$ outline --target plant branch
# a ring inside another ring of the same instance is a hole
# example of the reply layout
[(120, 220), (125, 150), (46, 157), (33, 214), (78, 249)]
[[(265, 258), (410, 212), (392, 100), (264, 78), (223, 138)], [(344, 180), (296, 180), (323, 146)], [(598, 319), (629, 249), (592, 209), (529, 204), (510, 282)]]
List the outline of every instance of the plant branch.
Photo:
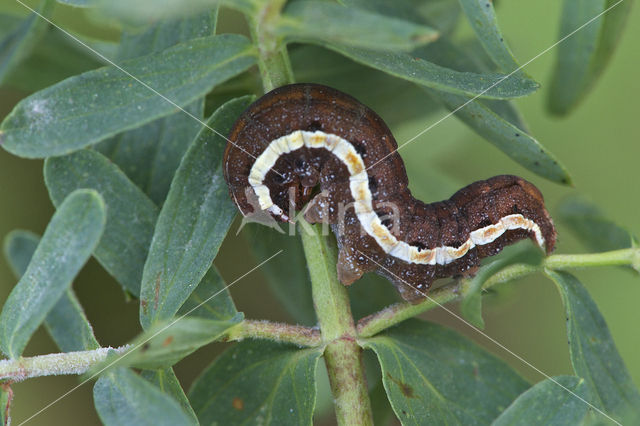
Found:
[[(540, 265), (520, 264), (515, 264), (504, 268), (487, 280), (482, 288), (487, 289), (497, 284), (507, 282), (523, 276), (542, 271), (546, 268), (551, 269), (563, 269), (582, 268), (595, 266), (628, 265), (640, 272), (640, 248), (630, 248), (606, 252), (589, 254), (553, 255), (545, 258)], [(463, 279), (455, 283), (430, 291), (429, 298), (418, 304), (400, 303), (392, 305), (378, 312), (361, 319), (357, 324), (358, 337), (370, 337), (398, 323), (446, 303), (459, 299), (467, 293), (471, 280)]]
[(260, 72), (264, 90), (266, 92), (283, 85), (292, 83), (294, 79), (292, 70), (285, 45), (280, 37), (275, 34), (275, 27), (280, 16), (280, 13), (287, 0), (271, 0), (265, 2), (255, 15), (247, 17), (251, 36), (258, 49), (259, 54), (257, 61)]
[(327, 344), (324, 355), (333, 395), (338, 423), (342, 425), (373, 425), (371, 406), (362, 361), (362, 348), (356, 343), (356, 330), (346, 289), (337, 279), (336, 266), (337, 256), (334, 244), (321, 235), (321, 225), (312, 226), (300, 219), (301, 236), (312, 283), (312, 296), (323, 339)]
[(230, 329), (227, 334), (228, 340), (237, 341), (247, 338), (264, 339), (281, 342), (291, 343), (299, 346), (316, 347), (322, 345), (322, 340), (319, 330), (307, 327), (282, 323), (276, 323), (265, 321), (245, 320)]
[(129, 347), (126, 345), (118, 348), (103, 347), (93, 350), (63, 353), (50, 354), (24, 358), (0, 360), (0, 380), (8, 380), (12, 382), (18, 382), (29, 378), (45, 376), (62, 375), (73, 375), (84, 374), (93, 366), (104, 361), (112, 350), (121, 354)]
[[(373, 420), (362, 360), (362, 348), (356, 343), (356, 330), (351, 311), (348, 295), (344, 286), (337, 280), (335, 245), (322, 236), (319, 226), (312, 227), (301, 218), (299, 222), (302, 241), (312, 284), (312, 294), (316, 313), (320, 327), (322, 342), (327, 344), (324, 355), (333, 395), (337, 420), (339, 425), (373, 425)], [(265, 92), (286, 84), (294, 83), (294, 79), (285, 44), (274, 31), (286, 0), (268, 0), (256, 16), (248, 18), (251, 34), (259, 52), (258, 63)]]

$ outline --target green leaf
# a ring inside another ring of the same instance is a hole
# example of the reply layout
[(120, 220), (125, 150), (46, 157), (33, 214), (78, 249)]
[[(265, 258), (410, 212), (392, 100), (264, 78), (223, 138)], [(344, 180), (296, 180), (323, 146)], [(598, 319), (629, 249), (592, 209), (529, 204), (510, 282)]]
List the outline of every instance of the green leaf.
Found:
[[(570, 36), (558, 45), (556, 64), (554, 69), (548, 101), (548, 108), (551, 113), (559, 115), (569, 114), (591, 90), (606, 67), (618, 43), (630, 12), (632, 1), (606, 0), (565, 0), (563, 8), (560, 30), (560, 38)], [(607, 12), (583, 27), (588, 22), (610, 8)]]
[(138, 425), (160, 426), (165, 425), (193, 425), (197, 423), (185, 413), (181, 406), (172, 398), (141, 377), (130, 370), (123, 368), (119, 368), (102, 376), (94, 386), (93, 394), (95, 407), (102, 422), (107, 426)]
[(130, 348), (116, 356), (110, 357), (103, 363), (94, 367), (89, 374), (100, 372), (106, 368), (124, 367), (131, 366), (138, 368), (149, 369), (168, 368), (201, 347), (220, 339), (228, 329), (239, 323), (243, 320), (243, 315), (239, 313), (234, 317), (228, 320), (213, 320), (191, 317), (180, 317), (156, 324), (148, 330), (143, 332), (130, 342)]
[(5, 81), (6, 85), (28, 92), (35, 92), (77, 74), (97, 68), (103, 65), (83, 46), (72, 40), (58, 29), (51, 27), (34, 47), (30, 55), (14, 68), (12, 72), (7, 75)]
[(264, 259), (272, 255), (275, 251), (282, 249), (287, 255), (277, 257), (266, 263), (260, 268), (260, 272), (265, 276), (271, 290), (281, 304), (297, 323), (313, 327), (317, 322), (311, 292), (311, 284), (300, 237), (277, 232), (261, 224), (249, 223), (243, 230), (243, 234), (253, 254), (255, 259)]
[[(571, 184), (571, 178), (564, 166), (543, 146), (532, 136), (526, 132), (526, 126), (522, 121), (518, 112), (512, 104), (506, 102), (482, 99), (474, 99), (441, 91), (426, 89), (429, 94), (440, 102), (477, 133), (524, 167), (537, 174), (553, 181), (565, 184)], [(473, 56), (473, 52), (463, 50), (444, 39), (413, 53), (427, 59), (432, 60), (452, 68), (478, 72), (487, 70), (480, 58)]]
[(460, 304), (460, 309), (462, 316), (475, 326), (484, 330), (484, 321), (482, 317), (482, 287), (487, 280), (505, 267), (515, 263), (539, 264), (542, 260), (542, 254), (540, 250), (532, 244), (519, 245), (507, 249), (505, 253), (498, 259), (482, 267), (470, 281), (468, 288)]
[[(185, 107), (186, 112), (180, 111), (166, 117), (154, 121), (146, 125), (120, 134), (97, 145), (97, 149), (111, 159), (159, 206), (164, 202), (173, 176), (186, 149), (201, 128), (201, 123), (193, 117), (201, 120), (203, 116), (204, 97)], [(120, 60), (129, 59), (164, 50), (182, 42), (215, 34), (217, 10), (213, 10), (187, 17), (160, 22), (152, 25), (144, 31), (135, 33), (125, 33), (122, 38), (118, 55)]]
[(191, 423), (198, 424), (197, 418), (172, 368), (165, 368), (167, 369), (149, 370), (144, 370), (141, 372), (141, 376), (161, 390), (165, 394), (169, 396), (174, 400), (178, 402), (187, 415), (191, 418)]
[(68, 194), (79, 188), (90, 188), (100, 193), (107, 206), (107, 221), (104, 234), (94, 254), (103, 267), (120, 282), (124, 289), (137, 297), (140, 293), (140, 284), (144, 264), (153, 233), (158, 213), (156, 206), (113, 164), (106, 158), (97, 152), (89, 150), (82, 150), (69, 155), (60, 157), (51, 157), (46, 160), (44, 170), (45, 182), (54, 205), (58, 206)]
[(119, 61), (125, 60), (163, 51), (180, 43), (199, 38), (212, 36), (216, 34), (217, 14), (217, 5), (214, 9), (195, 14), (153, 23), (142, 31), (124, 31), (121, 38), (117, 57)]
[[(100, 346), (94, 335), (93, 331), (73, 290), (69, 288), (59, 299), (44, 320), (44, 325), (58, 347), (64, 352), (98, 349)], [(24, 274), (40, 240), (37, 235), (28, 231), (14, 230), (7, 235), (4, 242), (4, 251), (10, 267), (18, 279)]]
[[(137, 127), (174, 112), (177, 105), (184, 107), (207, 93), (215, 86), (244, 71), (255, 62), (253, 47), (244, 36), (228, 34), (202, 38), (179, 44), (162, 52), (121, 62), (121, 66), (129, 73), (144, 82), (147, 86), (139, 83), (115, 67), (106, 67), (73, 77), (23, 99), (6, 118), (0, 127), (0, 139), (4, 143), (3, 147), (15, 155), (33, 158), (65, 154), (99, 141), (122, 131)], [(172, 101), (161, 98), (158, 93)]]
[(260, 0), (138, 0), (134, 2), (126, 0), (65, 0), (75, 2), (82, 1), (87, 5), (95, 6), (97, 10), (110, 17), (114, 18), (120, 22), (130, 26), (139, 26), (164, 20), (187, 16), (213, 8), (221, 5), (241, 12), (246, 15), (252, 16), (256, 13), (258, 6), (265, 4)]
[(432, 0), (428, 1), (420, 0), (395, 0), (391, 2), (387, 0), (340, 0), (341, 3), (345, 5), (375, 12), (385, 16), (392, 16), (404, 20), (431, 26), (443, 34), (449, 34), (455, 29), (460, 13), (460, 6), (456, 0)]
[[(276, 32), (289, 41), (307, 42), (309, 41), (380, 50), (397, 50), (408, 51), (418, 46), (435, 40), (438, 35), (437, 31), (425, 25), (420, 25), (407, 21), (352, 7), (345, 7), (334, 3), (313, 1), (297, 1), (289, 4), (278, 22)], [(375, 27), (375, 31), (370, 30)]]
[(591, 251), (597, 252), (601, 252), (627, 248), (631, 247), (635, 237), (627, 230), (614, 223), (594, 204), (581, 197), (573, 196), (565, 199), (561, 202), (556, 210), (558, 219), (573, 232), (576, 237)]
[[(640, 394), (634, 384), (618, 352), (604, 319), (583, 285), (571, 274), (564, 272), (547, 270), (546, 274), (554, 281), (561, 295), (567, 318), (567, 332), (572, 366), (576, 375), (585, 379), (591, 394), (591, 403), (624, 424), (637, 424), (639, 419), (637, 409), (640, 405)], [(625, 417), (629, 412), (637, 414), (633, 422)]]
[(497, 20), (492, 2), (488, 0), (460, 0), (460, 4), (470, 24), (487, 53), (500, 68), (502, 71), (511, 72), (518, 69), (519, 65), (506, 43), (498, 26)]
[(484, 98), (501, 99), (507, 99), (525, 96), (534, 92), (538, 87), (537, 83), (513, 74), (508, 79), (505, 74), (491, 73), (480, 74), (469, 72), (462, 72), (447, 68), (403, 52), (383, 52), (366, 49), (341, 46), (328, 43), (327, 47), (350, 58), (355, 61), (382, 71), (396, 77), (410, 81), (426, 87), (460, 95), (477, 96)]
[(55, 0), (59, 3), (71, 6), (78, 7), (88, 7), (92, 6), (95, 1), (96, 0)]
[(536, 384), (521, 395), (493, 422), (491, 426), (526, 426), (534, 424), (552, 426), (577, 425), (582, 424), (589, 407), (583, 400), (588, 400), (588, 387), (583, 379), (571, 376), (560, 376), (552, 379), (547, 379)]
[(189, 398), (201, 424), (214, 424), (311, 425), (316, 397), (315, 370), (323, 349), (319, 348), (302, 350), (294, 346), (264, 341), (246, 341), (237, 344), (226, 351), (208, 367), (194, 383), (189, 393)]
[[(33, 49), (38, 43), (47, 30), (48, 23), (42, 19), (35, 13), (31, 13), (15, 28), (0, 41), (0, 84), (4, 83), (7, 77), (24, 59), (28, 57)], [(53, 0), (42, 0), (37, 12), (46, 17), (50, 16), (53, 10), (54, 4)]]
[(154, 323), (173, 317), (195, 288), (211, 265), (237, 211), (229, 196), (227, 186), (222, 175), (222, 158), (226, 140), (208, 129), (214, 128), (221, 134), (226, 135), (237, 118), (251, 102), (252, 97), (248, 96), (230, 101), (218, 109), (208, 121), (208, 128), (203, 128), (189, 148), (178, 168), (165, 203), (160, 213), (142, 276), (140, 321), (145, 329)]
[(515, 161), (532, 172), (551, 181), (567, 185), (571, 185), (571, 177), (565, 167), (542, 145), (532, 136), (526, 133), (497, 114), (490, 108), (481, 102), (476, 101), (470, 102), (468, 98), (443, 92), (428, 91), (435, 97), (441, 100), (446, 107), (455, 113), (457, 117), (492, 144)]
[(234, 303), (224, 281), (217, 271), (216, 267), (212, 265), (196, 288), (178, 311), (179, 315), (187, 315), (195, 317), (218, 320), (225, 320), (230, 319), (236, 315), (237, 311)]
[[(96, 146), (97, 150), (117, 164), (133, 183), (145, 192), (155, 204), (160, 205), (165, 201), (172, 179), (186, 150), (202, 127), (200, 123), (183, 111), (178, 112), (154, 121), (141, 127), (121, 133), (114, 137), (100, 143)], [(203, 98), (183, 108), (188, 112), (199, 119), (203, 118), (204, 100)]]
[(364, 347), (374, 350), (381, 364), (383, 381), (388, 396), (396, 415), (403, 424), (488, 424), (500, 414), (516, 397), (528, 387), (526, 382), (503, 362), (460, 335), (437, 325), (415, 319), (411, 319), (396, 327), (362, 342)]
[(354, 62), (330, 50), (311, 45), (300, 45), (290, 50), (290, 57), (296, 80), (324, 84), (335, 88), (349, 94), (378, 113), (391, 128), (414, 119), (424, 119), (427, 114), (433, 113), (441, 109), (440, 103), (416, 89), (415, 84), (401, 79), (393, 78), (382, 72)]
[(0, 348), (10, 359), (20, 356), (31, 336), (60, 298), (70, 286), (72, 281), (89, 257), (97, 245), (104, 228), (106, 216), (104, 202), (97, 192), (89, 190), (78, 190), (68, 196), (53, 216), (23, 276), (11, 292), (2, 310), (0, 317)]

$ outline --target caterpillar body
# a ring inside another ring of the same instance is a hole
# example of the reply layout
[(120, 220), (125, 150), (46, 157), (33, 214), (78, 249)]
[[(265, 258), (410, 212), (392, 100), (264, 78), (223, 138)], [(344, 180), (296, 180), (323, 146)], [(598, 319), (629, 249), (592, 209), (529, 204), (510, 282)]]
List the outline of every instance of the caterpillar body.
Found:
[(306, 205), (305, 219), (313, 223), (330, 223), (336, 236), (339, 250), (337, 269), (339, 280), (348, 285), (360, 278), (364, 272), (376, 271), (391, 280), (405, 300), (420, 301), (436, 278), (473, 274), (481, 258), (497, 254), (504, 246), (529, 237), (548, 253), (553, 250), (556, 238), (553, 222), (544, 205), (543, 196), (534, 185), (517, 176), (503, 175), (476, 182), (458, 191), (448, 200), (427, 204), (414, 198), (408, 188), (408, 178), (393, 135), (381, 118), (373, 111), (348, 95), (328, 87), (315, 84), (294, 84), (275, 89), (254, 102), (238, 119), (232, 128), (224, 156), (224, 175), (234, 201), (244, 216), (262, 211), (281, 221), (290, 221), (290, 208), (301, 209)]

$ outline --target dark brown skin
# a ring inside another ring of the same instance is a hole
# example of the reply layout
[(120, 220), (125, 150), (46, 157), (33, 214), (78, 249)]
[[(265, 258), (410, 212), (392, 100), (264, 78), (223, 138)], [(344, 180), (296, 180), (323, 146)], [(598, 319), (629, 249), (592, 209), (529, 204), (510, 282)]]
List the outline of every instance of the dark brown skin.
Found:
[[(504, 175), (476, 182), (460, 190), (448, 200), (427, 204), (414, 198), (408, 188), (408, 179), (402, 159), (396, 151), (397, 144), (389, 129), (377, 114), (350, 96), (329, 87), (313, 84), (294, 84), (275, 89), (252, 104), (235, 123), (228, 138), (235, 144), (228, 143), (224, 155), (225, 175), (232, 197), (244, 215), (255, 213), (250, 198), (248, 175), (255, 160), (272, 140), (299, 130), (319, 130), (337, 135), (351, 142), (364, 160), (367, 170), (374, 208), (381, 218), (388, 213), (387, 202), (399, 206), (399, 229), (392, 229), (393, 234), (400, 240), (427, 248), (446, 245), (457, 247), (466, 241), (471, 231), (496, 223), (504, 216), (518, 213), (538, 224), (546, 241), (546, 252), (552, 252), (556, 238), (556, 232), (539, 190), (532, 184), (519, 177)], [(375, 271), (385, 276), (395, 284), (405, 300), (420, 301), (435, 279), (470, 274), (475, 271), (481, 258), (497, 254), (505, 246), (526, 238), (533, 238), (533, 233), (523, 230), (508, 231), (492, 243), (474, 248), (461, 258), (447, 265), (424, 265), (408, 263), (385, 253), (371, 236), (363, 231), (352, 207), (346, 209), (343, 220), (338, 215), (339, 205), (353, 202), (349, 187), (349, 171), (338, 159), (324, 149), (302, 148), (280, 158), (263, 183), (269, 188), (273, 202), (289, 213), (289, 192), (293, 190), (296, 210), (309, 203), (304, 217), (309, 221), (330, 223), (338, 241), (339, 255), (337, 268), (340, 280), (347, 285), (357, 280), (366, 272)], [(323, 194), (312, 191), (319, 186)]]

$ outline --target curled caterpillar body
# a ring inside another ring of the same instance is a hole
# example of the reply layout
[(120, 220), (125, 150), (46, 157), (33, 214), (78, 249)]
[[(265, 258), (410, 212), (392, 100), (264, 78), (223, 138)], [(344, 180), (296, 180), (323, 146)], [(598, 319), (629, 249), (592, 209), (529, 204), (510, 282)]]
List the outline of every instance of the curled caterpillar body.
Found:
[(264, 212), (281, 221), (290, 221), (293, 211), (306, 205), (305, 217), (309, 222), (331, 224), (339, 245), (338, 274), (343, 284), (351, 284), (366, 272), (376, 271), (392, 280), (405, 300), (421, 300), (435, 279), (472, 273), (483, 257), (497, 254), (504, 246), (525, 238), (531, 238), (548, 253), (554, 249), (556, 232), (539, 190), (532, 184), (517, 176), (498, 176), (474, 183), (460, 190), (448, 200), (427, 204), (412, 197), (402, 158), (395, 152), (397, 144), (389, 129), (377, 114), (351, 97), (334, 89), (314, 84), (293, 84), (276, 89), (256, 101), (238, 118), (231, 131), (224, 158), (224, 170), (231, 196), (244, 216)]

